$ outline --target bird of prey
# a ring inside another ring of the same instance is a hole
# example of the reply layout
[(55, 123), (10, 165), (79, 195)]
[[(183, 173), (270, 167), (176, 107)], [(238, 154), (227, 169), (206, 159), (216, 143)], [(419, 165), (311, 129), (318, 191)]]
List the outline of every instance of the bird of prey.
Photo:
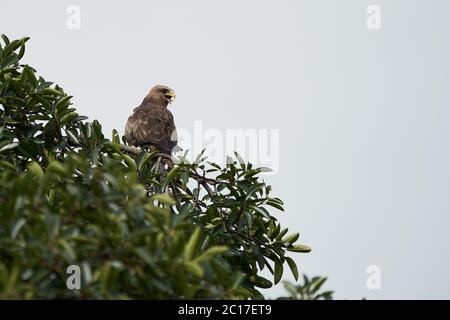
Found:
[(125, 128), (125, 138), (128, 144), (138, 147), (158, 148), (161, 153), (170, 154), (172, 150), (177, 144), (177, 140), (176, 129), (172, 113), (167, 108), (170, 103), (175, 99), (175, 94), (173, 90), (166, 86), (160, 85), (156, 85), (150, 91), (139, 106), (133, 110), (133, 114), (128, 119)]

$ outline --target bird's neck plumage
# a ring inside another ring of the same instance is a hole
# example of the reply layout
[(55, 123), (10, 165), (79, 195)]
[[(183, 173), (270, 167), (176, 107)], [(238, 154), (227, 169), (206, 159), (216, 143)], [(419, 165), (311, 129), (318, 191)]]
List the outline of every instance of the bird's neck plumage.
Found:
[(156, 100), (152, 97), (150, 96), (146, 96), (148, 97), (145, 97), (141, 105), (147, 107), (167, 108), (168, 104), (168, 102), (166, 101)]

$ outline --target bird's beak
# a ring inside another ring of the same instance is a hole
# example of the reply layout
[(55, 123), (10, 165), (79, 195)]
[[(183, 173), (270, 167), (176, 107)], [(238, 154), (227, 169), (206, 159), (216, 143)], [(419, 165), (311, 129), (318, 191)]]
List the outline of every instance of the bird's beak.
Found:
[(165, 94), (165, 97), (170, 101), (168, 102), (173, 102), (176, 97), (175, 92), (171, 90)]

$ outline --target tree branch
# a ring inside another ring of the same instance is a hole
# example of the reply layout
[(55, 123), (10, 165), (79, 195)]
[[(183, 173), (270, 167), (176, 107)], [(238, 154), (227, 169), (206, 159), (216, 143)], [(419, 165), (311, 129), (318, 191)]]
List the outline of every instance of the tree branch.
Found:
[[(125, 152), (132, 154), (136, 156), (140, 154), (143, 151), (147, 151), (142, 149), (134, 147), (121, 144), (120, 145), (120, 149)], [(162, 153), (158, 153), (157, 156), (158, 157), (172, 161), (172, 157), (169, 155)]]
[[(201, 184), (206, 183), (213, 185), (214, 185), (221, 183), (223, 183), (217, 179), (207, 178), (198, 174), (194, 172), (190, 172), (190, 176)], [(134, 147), (121, 144), (120, 145), (120, 150), (126, 152), (135, 156), (139, 155), (142, 151), (147, 151), (142, 149)], [(171, 156), (167, 154), (162, 153), (158, 153), (156, 156), (172, 162), (173, 164), (173, 160)]]

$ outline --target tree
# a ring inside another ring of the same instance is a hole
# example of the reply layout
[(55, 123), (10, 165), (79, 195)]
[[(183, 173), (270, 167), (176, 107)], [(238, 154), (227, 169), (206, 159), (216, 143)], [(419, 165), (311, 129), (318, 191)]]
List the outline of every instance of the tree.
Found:
[[(205, 298), (258, 299), (263, 297), (257, 288), (268, 288), (280, 281), (286, 266), (298, 277), (297, 265), (287, 253), (310, 252), (310, 247), (297, 243), (299, 233), (289, 234), (272, 214), (272, 210), (283, 211), (283, 201), (270, 195), (271, 189), (259, 176), (267, 168), (257, 168), (243, 161), (238, 154), (224, 167), (207, 161), (201, 154), (192, 164), (183, 157), (174, 164), (168, 164), (164, 156), (155, 151), (140, 150), (121, 144), (118, 133), (114, 129), (111, 140), (106, 138), (98, 121), (89, 122), (73, 108), (70, 96), (60, 87), (37, 76), (36, 70), (27, 65), (20, 64), (28, 38), (11, 41), (2, 34), (3, 43), (0, 52), (0, 298), (110, 298)], [(68, 290), (67, 281), (77, 266), (81, 272), (81, 289)], [(273, 280), (265, 279), (258, 274), (267, 267), (274, 276)]]

